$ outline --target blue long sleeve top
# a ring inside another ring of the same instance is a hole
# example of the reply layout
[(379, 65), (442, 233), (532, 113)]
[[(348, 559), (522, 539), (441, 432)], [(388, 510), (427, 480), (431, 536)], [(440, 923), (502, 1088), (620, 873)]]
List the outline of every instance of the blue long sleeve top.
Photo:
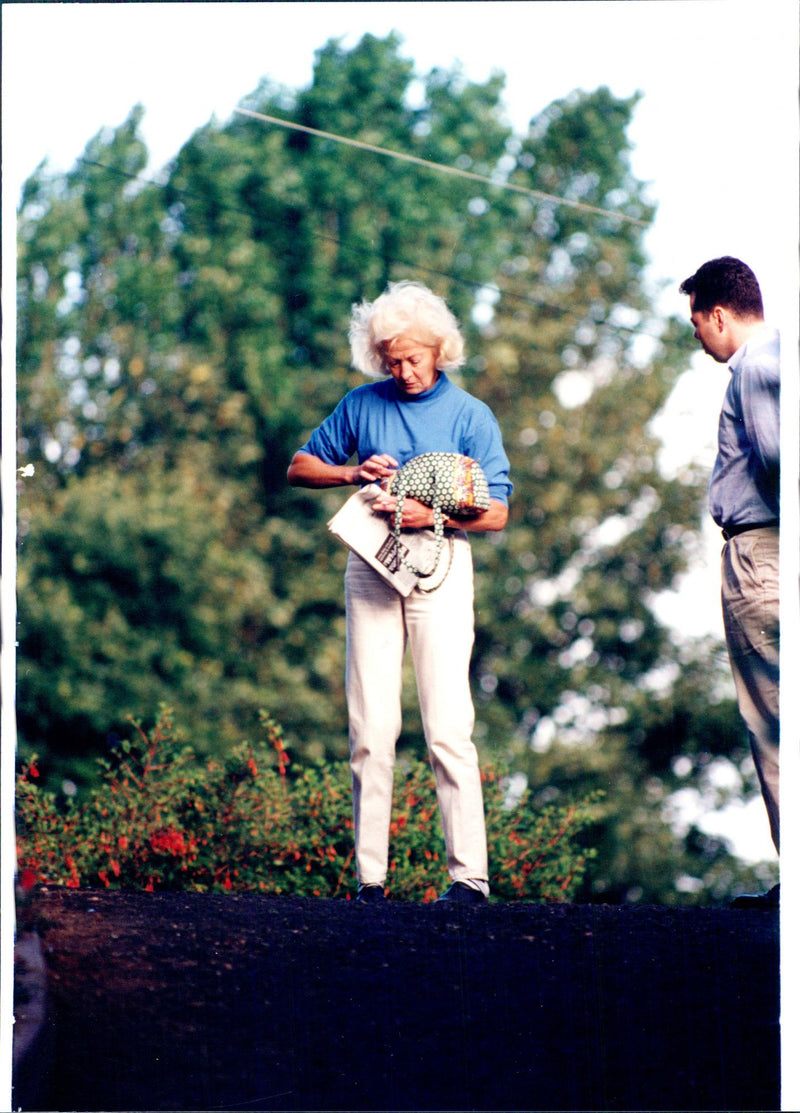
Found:
[(300, 451), (315, 456), (329, 464), (342, 465), (355, 455), (360, 463), (375, 454), (389, 454), (402, 465), (415, 456), (427, 452), (457, 452), (477, 460), (486, 475), (491, 497), (507, 505), (513, 487), (509, 479), (509, 462), (503, 447), (499, 426), (488, 406), (454, 384), (442, 371), (433, 387), (420, 395), (401, 396), (392, 377), (357, 387), (348, 393), (315, 431)]
[(776, 329), (766, 328), (752, 337), (737, 351), (729, 362), (731, 377), (723, 402), (719, 421), (718, 451), (709, 486), (709, 510), (715, 522), (722, 528), (779, 519), (780, 442), (779, 398), (780, 392), (780, 339)]

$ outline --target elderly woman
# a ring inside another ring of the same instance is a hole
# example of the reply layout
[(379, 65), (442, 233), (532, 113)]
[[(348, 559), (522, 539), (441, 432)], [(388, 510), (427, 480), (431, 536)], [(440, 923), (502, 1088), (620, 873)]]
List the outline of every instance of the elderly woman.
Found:
[[(452, 563), (445, 581), (435, 592), (416, 590), (402, 597), (356, 554), (349, 553), (345, 582), (347, 625), (346, 681), (359, 901), (384, 900), (396, 741), (401, 729), (402, 665), (407, 641), (411, 645), (424, 731), (435, 779), (452, 884), (438, 900), (477, 904), (488, 898), (488, 867), (481, 781), (477, 753), (472, 740), (474, 713), (469, 684), (469, 663), (474, 636), (472, 560), (467, 533), (504, 529), (512, 486), (498, 425), (488, 407), (454, 384), (445, 372), (464, 363), (464, 344), (457, 322), (443, 300), (421, 284), (400, 281), (372, 302), (354, 306), (350, 330), (353, 366), (378, 381), (351, 390), (293, 458), (287, 475), (291, 485), (314, 488), (380, 483), (411, 458), (426, 452), (457, 452), (477, 460), (488, 479), (490, 507), (467, 521), (446, 519), (444, 528), (452, 539)], [(429, 530), (435, 521), (432, 508), (407, 497), (402, 510), (402, 529)], [(373, 504), (374, 512), (394, 517), (396, 497), (381, 493)]]

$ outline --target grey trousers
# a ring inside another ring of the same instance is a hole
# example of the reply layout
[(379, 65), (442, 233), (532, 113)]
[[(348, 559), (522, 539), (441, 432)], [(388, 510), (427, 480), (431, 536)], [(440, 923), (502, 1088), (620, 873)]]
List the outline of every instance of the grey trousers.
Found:
[(779, 849), (779, 531), (774, 527), (748, 531), (733, 537), (724, 546), (722, 554), (722, 609), (727, 645), (736, 688), (739, 711), (748, 729), (754, 759), (769, 820), (773, 843)]
[(434, 774), (446, 846), (448, 871), (453, 880), (489, 880), (482, 790), (477, 751), (472, 741), (474, 713), (469, 684), (469, 665), (474, 636), (472, 559), (468, 540), (463, 533), (455, 536), (452, 568), (442, 586), (428, 595), (415, 590), (404, 598), (357, 556), (350, 554), (345, 579), (347, 622), (347, 689), (357, 872), (361, 884), (383, 884), (387, 874), (395, 747), (401, 728), (402, 667), (407, 642), (412, 652), (424, 732)]

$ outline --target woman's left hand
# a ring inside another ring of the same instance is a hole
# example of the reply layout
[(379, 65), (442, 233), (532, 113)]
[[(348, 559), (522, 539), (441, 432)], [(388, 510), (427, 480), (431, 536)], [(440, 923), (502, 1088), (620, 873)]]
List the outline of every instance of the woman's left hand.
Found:
[[(414, 499), (407, 497), (404, 501), (401, 528), (414, 529), (432, 528), (434, 523), (433, 509)], [(387, 514), (393, 517), (397, 506), (397, 497), (382, 492), (372, 503), (372, 512)]]

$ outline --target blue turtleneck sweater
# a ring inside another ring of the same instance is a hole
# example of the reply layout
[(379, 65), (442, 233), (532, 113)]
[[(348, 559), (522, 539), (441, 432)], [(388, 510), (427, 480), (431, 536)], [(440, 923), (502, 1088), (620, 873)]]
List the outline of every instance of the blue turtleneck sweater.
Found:
[(489, 407), (451, 382), (441, 371), (432, 389), (418, 395), (408, 396), (400, 394), (392, 377), (357, 387), (347, 394), (332, 413), (312, 434), (300, 451), (315, 456), (329, 464), (341, 466), (354, 456), (361, 462), (376, 454), (390, 454), (401, 466), (413, 457), (426, 452), (457, 452), (477, 460), (486, 475), (491, 497), (507, 505), (512, 489), (508, 476), (509, 462), (504, 450), (498, 424)]

